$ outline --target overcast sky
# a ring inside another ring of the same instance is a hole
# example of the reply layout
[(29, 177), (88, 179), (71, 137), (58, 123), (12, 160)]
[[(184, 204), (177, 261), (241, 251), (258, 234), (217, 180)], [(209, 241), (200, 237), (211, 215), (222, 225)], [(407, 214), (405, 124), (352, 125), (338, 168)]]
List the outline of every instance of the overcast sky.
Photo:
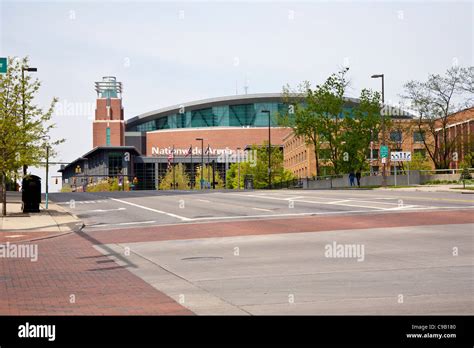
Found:
[[(33, 67), (39, 68), (36, 75), (43, 83), (37, 102), (45, 108), (53, 97), (61, 99), (54, 117), (57, 127), (52, 138), (66, 137), (66, 143), (60, 146), (58, 160), (71, 161), (92, 148), (92, 122), (96, 96), (93, 83), (108, 75), (115, 76), (124, 84), (123, 102), (126, 119), (162, 107), (207, 98), (244, 93), (244, 86), (248, 84), (248, 93), (279, 92), (286, 83), (295, 86), (305, 79), (317, 84), (343, 66), (349, 66), (352, 85), (349, 95), (356, 97), (362, 88), (380, 89), (380, 80), (370, 80), (370, 74), (385, 73), (386, 101), (397, 104), (404, 82), (412, 79), (423, 80), (431, 73), (442, 73), (453, 64), (474, 65), (474, 7), (472, 1), (452, 2), (308, 1), (304, 2), (276, 1), (188, 1), (184, 2), (136, 1), (0, 1), (0, 56), (29, 56)], [(33, 171), (40, 174), (43, 169)]]

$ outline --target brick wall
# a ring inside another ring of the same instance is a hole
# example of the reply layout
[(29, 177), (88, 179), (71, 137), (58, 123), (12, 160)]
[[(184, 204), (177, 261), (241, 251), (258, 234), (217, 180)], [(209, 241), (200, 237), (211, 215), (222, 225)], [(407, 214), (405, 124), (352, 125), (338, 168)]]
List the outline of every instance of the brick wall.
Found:
[[(258, 145), (268, 140), (268, 128), (203, 128), (199, 129), (185, 129), (177, 130), (155, 131), (147, 133), (147, 155), (152, 156), (152, 147), (166, 148), (175, 146), (176, 149), (188, 149), (191, 145), (201, 147), (201, 142), (194, 139), (204, 137), (204, 149), (209, 144), (212, 149), (223, 149), (227, 148), (234, 150), (239, 147), (243, 149), (248, 145)], [(271, 128), (272, 145), (283, 145), (283, 138), (292, 131), (287, 128)]]

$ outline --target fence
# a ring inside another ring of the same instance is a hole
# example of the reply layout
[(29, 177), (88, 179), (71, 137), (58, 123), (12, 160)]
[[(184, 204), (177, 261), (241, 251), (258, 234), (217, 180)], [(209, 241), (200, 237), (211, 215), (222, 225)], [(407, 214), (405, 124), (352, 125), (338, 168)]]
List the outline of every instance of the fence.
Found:
[[(451, 169), (447, 170), (431, 170), (427, 171), (413, 170), (410, 171), (406, 170), (398, 172), (397, 175), (390, 175), (386, 176), (386, 182), (388, 186), (407, 186), (424, 184), (428, 182), (437, 180), (442, 181), (459, 181), (462, 170), (458, 169)], [(350, 188), (349, 174), (343, 174), (345, 175), (333, 176), (328, 176), (312, 178), (307, 178), (301, 179), (303, 184), (302, 189), (322, 189), (345, 188)], [(366, 187), (377, 186), (381, 186), (383, 182), (383, 178), (381, 175), (371, 176), (370, 173), (363, 173), (359, 184)], [(469, 172), (474, 174), (474, 168), (470, 168)]]

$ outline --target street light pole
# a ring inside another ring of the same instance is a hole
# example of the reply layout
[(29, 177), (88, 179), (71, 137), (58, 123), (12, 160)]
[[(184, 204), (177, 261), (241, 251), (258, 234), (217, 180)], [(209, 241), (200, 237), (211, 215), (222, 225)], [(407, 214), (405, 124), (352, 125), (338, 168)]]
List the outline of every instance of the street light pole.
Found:
[[(382, 84), (382, 112), (381, 116), (382, 122), (382, 146), (385, 146), (385, 121), (384, 100), (384, 74), (376, 74), (371, 76), (371, 78), (381, 78)], [(387, 186), (386, 177), (386, 161), (389, 159), (387, 158), (386, 157), (383, 163), (382, 176), (382, 186), (385, 187)], [(379, 148), (379, 153), (380, 151), (380, 146)]]
[(269, 114), (268, 115), (268, 175), (269, 189), (271, 189), (271, 123), (270, 110), (263, 110), (260, 112), (265, 113)]
[(203, 143), (204, 139), (202, 138), (196, 138), (196, 140), (201, 141), (201, 170), (200, 187), (201, 191), (203, 188), (203, 184), (204, 166), (204, 158)]
[[(26, 112), (25, 93), (25, 76), (24, 71), (31, 72), (37, 72), (37, 68), (28, 67), (22, 66), (22, 101), (23, 121), (23, 128), (25, 128), (26, 124)], [(26, 176), (27, 174), (27, 166), (25, 163), (23, 166), (23, 175)]]
[(238, 168), (238, 190), (240, 190), (240, 152), (241, 148), (239, 146), (237, 149)]
[(48, 205), (49, 201), (48, 197), (49, 191), (49, 185), (48, 181), (49, 177), (49, 146), (47, 143), (46, 148), (46, 172), (45, 191), (45, 208), (48, 209)]
[(209, 184), (210, 182), (210, 146), (208, 143), (207, 152), (207, 156), (208, 154), (207, 158), (208, 172), (207, 174), (208, 182)]

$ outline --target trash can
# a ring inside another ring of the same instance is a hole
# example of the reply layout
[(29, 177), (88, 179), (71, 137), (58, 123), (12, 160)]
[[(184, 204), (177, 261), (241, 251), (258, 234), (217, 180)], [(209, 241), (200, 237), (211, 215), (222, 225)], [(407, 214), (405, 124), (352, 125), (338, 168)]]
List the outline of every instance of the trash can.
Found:
[(22, 209), (24, 213), (34, 212), (38, 212), (40, 211), (39, 207), (41, 202), (41, 178), (37, 176), (33, 175), (27, 175), (22, 181)]
[(244, 189), (247, 190), (252, 190), (254, 189), (253, 176), (254, 175), (248, 174), (244, 176)]

